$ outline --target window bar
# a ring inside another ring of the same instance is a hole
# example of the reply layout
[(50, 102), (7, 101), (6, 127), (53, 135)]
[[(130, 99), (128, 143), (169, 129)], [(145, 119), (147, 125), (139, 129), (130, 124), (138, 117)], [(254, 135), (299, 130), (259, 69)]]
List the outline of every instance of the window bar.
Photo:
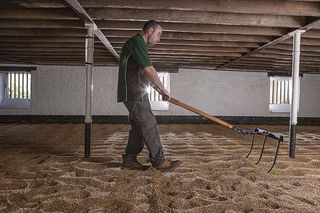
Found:
[(19, 78), (19, 73), (16, 73), (16, 90), (15, 91), (17, 100), (19, 97), (19, 89), (20, 85)]
[(11, 81), (12, 86), (11, 89), (11, 98), (14, 98), (14, 93), (15, 89), (14, 91), (15, 87), (15, 83), (14, 79), (15, 81), (15, 77), (14, 73), (11, 73), (11, 78), (12, 76)]
[(25, 99), (27, 99), (28, 92), (27, 83), (28, 73), (25, 73)]
[(21, 97), (21, 73), (19, 73), (17, 74), (18, 78), (18, 90), (17, 88), (18, 94), (18, 99), (22, 98)]
[(29, 73), (27, 73), (26, 80), (26, 92), (27, 90), (26, 98), (29, 99)]
[(8, 97), (10, 100), (11, 96), (10, 90), (11, 84), (11, 76), (9, 72), (8, 74), (8, 78), (7, 87), (7, 91)]
[(276, 96), (277, 86), (277, 82), (278, 81), (274, 80), (273, 94), (273, 104), (276, 104), (277, 101)]
[(32, 97), (32, 87), (31, 82), (32, 84), (31, 79), (31, 73), (29, 73), (28, 76), (28, 81), (29, 87), (28, 91), (29, 95), (28, 94), (30, 100)]
[(158, 95), (159, 93), (155, 90), (153, 90), (154, 96), (154, 101), (158, 101)]
[(287, 104), (287, 81), (288, 80), (284, 81), (284, 86), (283, 91), (284, 89), (283, 93), (284, 91), (284, 102), (282, 103)]
[(21, 82), (22, 84), (21, 79), (21, 73), (18, 73), (18, 84), (19, 82), (18, 91), (18, 98), (21, 99), (21, 87), (22, 86)]
[(284, 89), (285, 85), (285, 81), (282, 81), (282, 89), (281, 87), (282, 93), (282, 100), (281, 104), (284, 104), (285, 100), (284, 90), (285, 91)]
[(279, 97), (280, 95), (279, 100), (279, 104), (283, 103), (282, 102), (282, 82), (284, 81), (279, 81)]
[(13, 88), (14, 97), (13, 98), (15, 99), (17, 95), (16, 93), (17, 89), (17, 73), (14, 73), (14, 90)]
[(289, 92), (290, 82), (288, 79), (287, 83), (286, 94), (287, 92), (286, 98), (287, 96), (287, 104), (290, 104), (290, 96)]
[(11, 89), (10, 87), (11, 91), (10, 90), (11, 94), (11, 97), (13, 100), (14, 96), (14, 92), (13, 94), (14, 88), (14, 75), (15, 74), (11, 73)]
[(280, 89), (280, 83), (278, 80), (277, 85), (277, 104), (281, 103), (280, 102), (280, 93), (279, 95)]
[(270, 95), (270, 104), (273, 104), (274, 102), (274, 91), (273, 93), (274, 89), (274, 80), (271, 80)]
[(149, 95), (150, 101), (154, 101), (154, 93), (153, 95), (154, 90), (150, 85)]
[(25, 73), (22, 73), (22, 99), (25, 99)]
[(281, 102), (281, 104), (284, 104), (285, 102), (285, 94), (284, 93), (285, 89), (284, 91), (285, 85), (285, 81), (282, 81), (281, 90), (282, 97)]
[(269, 95), (270, 93), (269, 98), (269, 104), (272, 104), (273, 102), (273, 81), (274, 80), (270, 79), (270, 88)]
[(281, 92), (282, 81), (280, 79), (279, 84), (278, 92), (279, 98), (279, 103), (277, 104), (281, 104), (281, 98), (282, 98), (281, 94), (282, 90)]
[(282, 81), (279, 81), (279, 86), (278, 90), (280, 91), (278, 91), (279, 97), (279, 103), (277, 104), (281, 104), (281, 100), (282, 96), (281, 94), (282, 90), (281, 92)]
[(21, 95), (22, 100), (24, 97), (24, 86), (23, 77), (23, 73), (20, 73), (21, 89), (20, 87)]
[(275, 79), (274, 83), (273, 96), (273, 104), (276, 104), (277, 102), (277, 96), (276, 98), (277, 90), (277, 82)]

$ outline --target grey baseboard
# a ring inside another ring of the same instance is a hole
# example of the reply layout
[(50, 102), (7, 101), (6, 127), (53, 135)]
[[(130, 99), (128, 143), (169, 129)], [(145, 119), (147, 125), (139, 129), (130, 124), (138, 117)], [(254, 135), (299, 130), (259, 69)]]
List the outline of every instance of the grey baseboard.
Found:
[[(84, 116), (78, 115), (0, 115), (0, 123), (84, 123)], [(248, 116), (215, 116), (222, 120), (232, 124), (248, 124), (246, 125), (254, 124), (277, 125), (289, 125), (289, 117), (270, 117)], [(199, 116), (155, 116), (159, 124), (208, 124), (214, 123), (206, 118)], [(128, 117), (123, 115), (97, 116), (97, 115), (92, 117), (93, 123), (118, 124), (128, 124)], [(298, 117), (298, 125), (320, 125), (320, 117)]]

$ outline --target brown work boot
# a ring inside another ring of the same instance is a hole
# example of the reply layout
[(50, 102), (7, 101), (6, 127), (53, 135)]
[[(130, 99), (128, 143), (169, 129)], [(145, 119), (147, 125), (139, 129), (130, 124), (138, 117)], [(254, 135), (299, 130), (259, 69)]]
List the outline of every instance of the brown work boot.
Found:
[(178, 167), (178, 166), (183, 162), (179, 160), (175, 160), (173, 161), (168, 159), (166, 160), (162, 163), (154, 168), (156, 168), (156, 169), (163, 172), (167, 171), (171, 171)]
[(149, 169), (151, 167), (147, 165), (143, 165), (137, 160), (135, 160), (131, 162), (127, 162), (123, 161), (122, 166), (121, 168), (127, 170), (135, 170), (144, 171)]

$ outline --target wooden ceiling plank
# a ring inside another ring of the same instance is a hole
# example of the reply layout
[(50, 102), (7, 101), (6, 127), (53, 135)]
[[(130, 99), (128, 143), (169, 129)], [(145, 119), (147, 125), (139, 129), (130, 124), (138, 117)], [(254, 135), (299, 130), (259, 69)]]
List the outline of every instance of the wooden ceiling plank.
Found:
[[(259, 6), (257, 6), (257, 1), (253, 0), (235, 0), (221, 1), (203, 0), (199, 1), (189, 0), (184, 0), (183, 4), (179, 1), (166, 0), (158, 1), (125, 0), (79, 0), (80, 4), (85, 8), (121, 8), (144, 9), (180, 10), (189, 11), (204, 11), (217, 12), (240, 13), (284, 15), (297, 16), (304, 16), (307, 14), (315, 17), (320, 16), (319, 6), (319, 2), (315, 1), (289, 1), (267, 0), (259, 0)], [(35, 0), (31, 1), (11, 0), (2, 0), (2, 4), (15, 4), (21, 7), (30, 8), (65, 8), (66, 4), (61, 0)]]
[(241, 60), (259, 52), (262, 50), (272, 46), (276, 44), (286, 40), (292, 37), (295, 32), (299, 30), (299, 31), (304, 30), (306, 31), (312, 29), (312, 28), (320, 25), (320, 19), (317, 19), (317, 20), (310, 23), (285, 35), (265, 44), (258, 48), (253, 50), (250, 52), (236, 59), (225, 64), (219, 65), (221, 66), (216, 67), (216, 69), (229, 66), (237, 61)]
[[(271, 37), (266, 36), (248, 35), (236, 35), (214, 34), (188, 33), (164, 32), (162, 38), (163, 39), (189, 40), (219, 41), (244, 42), (265, 42), (270, 41)], [(75, 37), (82, 37), (86, 34), (86, 30), (78, 29), (67, 29), (59, 31), (52, 29), (0, 29), (0, 36), (14, 36), (19, 37), (19, 36), (23, 37), (28, 36), (59, 36), (66, 37), (70, 36)], [(108, 39), (121, 37), (125, 40), (136, 34), (130, 31), (113, 31), (107, 30), (109, 31), (103, 31), (104, 34), (108, 35)]]
[[(168, 22), (166, 23), (161, 23), (164, 32), (173, 32), (196, 33), (203, 33), (226, 34), (232, 34), (255, 35), (259, 35), (276, 36), (283, 35), (287, 30), (283, 28), (263, 27), (237, 26), (222, 25), (202, 24), (174, 23)], [(7, 20), (3, 19), (0, 19), (0, 28), (16, 28), (14, 29), (23, 28), (35, 28), (39, 29), (43, 28), (48, 29), (76, 29), (86, 29), (82, 21), (78, 20), (23, 20), (11, 19)], [(97, 26), (102, 30), (113, 30), (119, 31), (124, 30), (138, 32), (142, 29), (143, 22), (134, 22), (112, 21), (96, 21)]]
[(39, 29), (44, 28), (48, 29), (52, 28), (57, 29), (85, 29), (85, 26), (84, 26), (82, 21), (78, 20), (24, 20), (10, 19), (8, 20), (4, 19), (0, 19), (0, 28), (14, 28), (16, 29), (21, 28), (25, 29), (26, 28), (35, 28)]
[(26, 20), (24, 19), (38, 20), (79, 20), (79, 18), (72, 10), (68, 8), (62, 9), (29, 9), (25, 8), (21, 9), (22, 8), (16, 9), (18, 8), (12, 9), (2, 9), (1, 7), (0, 12), (0, 19), (19, 19)]
[(120, 1), (118, 0), (80, 0), (81, 4), (85, 7), (96, 8), (121, 8), (144, 9), (156, 9), (169, 10), (192, 11), (200, 11), (217, 12), (234, 13), (257, 14), (262, 14), (299, 16), (303, 16), (307, 15), (316, 17), (320, 16), (319, 2), (292, 2), (288, 1), (266, 0), (261, 0), (258, 2), (255, 0), (235, 0), (221, 1), (203, 0), (199, 1), (189, 0), (183, 0), (185, 2), (168, 0), (156, 1), (127, 0)]
[[(165, 39), (161, 39), (158, 45), (171, 45), (194, 46), (208, 46), (206, 47), (215, 46), (238, 47), (243, 47), (252, 48), (259, 47), (259, 43), (255, 42), (242, 42), (220, 41), (211, 41), (197, 40)], [(33, 43), (43, 42), (58, 43), (62, 42), (73, 43), (84, 43), (83, 39), (78, 37), (59, 37), (45, 36), (47, 37), (41, 36), (26, 36), (22, 40), (20, 36), (0, 36), (0, 42), (5, 42), (26, 43), (24, 42)], [(121, 44), (123, 45), (127, 38), (114, 37), (109, 39), (111, 43), (116, 44)], [(95, 44), (103, 44), (99, 40), (95, 40)]]
[[(241, 26), (219, 25), (215, 24), (187, 23), (165, 22), (160, 22), (163, 28), (163, 32), (169, 32), (202, 33), (214, 33), (218, 34), (220, 33), (237, 34), (260, 35), (266, 35), (277, 36), (285, 34), (286, 29), (281, 28), (277, 27), (272, 27), (250, 26)], [(143, 28), (144, 21), (129, 21), (131, 22), (123, 21), (119, 21), (97, 20), (96, 23), (101, 30), (130, 30), (139, 32)]]
[(107, 20), (146, 21), (152, 19), (162, 22), (194, 23), (211, 24), (218, 24), (238, 26), (249, 26), (272, 27), (279, 27), (298, 28), (302, 26), (305, 22), (305, 17), (278, 16), (268, 15), (258, 14), (260, 15), (252, 14), (224, 13), (218, 12), (210, 12), (188, 11), (181, 11), (177, 10), (173, 11), (159, 10), (142, 10), (122, 9), (90, 8), (86, 10), (94, 20)]

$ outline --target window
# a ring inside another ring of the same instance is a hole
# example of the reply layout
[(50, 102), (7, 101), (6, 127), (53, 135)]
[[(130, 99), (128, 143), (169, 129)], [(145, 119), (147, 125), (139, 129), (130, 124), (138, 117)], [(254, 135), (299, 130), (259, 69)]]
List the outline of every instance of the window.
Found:
[(292, 88), (292, 82), (291, 77), (270, 77), (270, 104), (291, 104)]
[[(286, 113), (290, 113), (290, 107), (292, 99), (292, 80), (291, 73), (281, 73), (269, 72), (268, 75), (270, 78), (270, 92), (269, 107), (269, 111), (273, 113), (273, 112)], [(304, 76), (301, 72), (300, 75), (299, 73), (300, 78)]]
[(0, 76), (0, 108), (28, 108), (30, 107), (31, 97), (31, 72), (27, 71), (9, 71), (5, 72), (1, 69)]
[[(169, 103), (166, 101), (162, 101), (162, 98), (160, 94), (150, 86), (149, 89), (149, 99), (152, 111), (153, 110), (168, 110), (169, 108)], [(159, 78), (161, 82), (164, 86), (166, 90), (170, 92), (170, 74), (166, 72), (160, 72), (162, 73), (158, 73)]]
[(31, 99), (31, 73), (23, 72), (10, 72), (6, 74), (8, 75), (7, 85), (7, 97), (10, 99)]

